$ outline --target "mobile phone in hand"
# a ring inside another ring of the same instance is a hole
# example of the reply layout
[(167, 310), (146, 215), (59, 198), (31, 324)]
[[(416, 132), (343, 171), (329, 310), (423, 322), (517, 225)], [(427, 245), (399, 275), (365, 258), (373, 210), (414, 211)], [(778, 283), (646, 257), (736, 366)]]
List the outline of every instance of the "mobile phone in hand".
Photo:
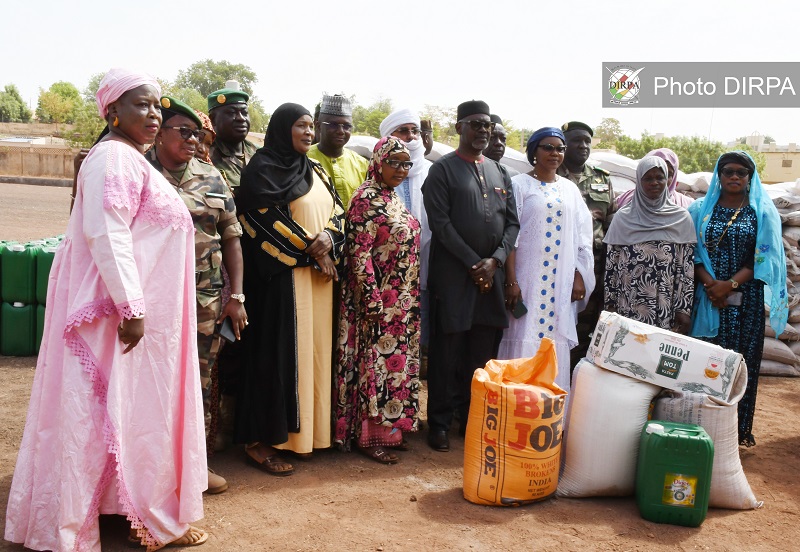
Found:
[(516, 303), (515, 308), (511, 312), (515, 319), (519, 319), (529, 311), (521, 299)]
[(236, 341), (236, 337), (235, 335), (230, 317), (226, 317), (221, 324), (217, 324), (217, 332), (221, 337), (227, 341), (232, 343)]

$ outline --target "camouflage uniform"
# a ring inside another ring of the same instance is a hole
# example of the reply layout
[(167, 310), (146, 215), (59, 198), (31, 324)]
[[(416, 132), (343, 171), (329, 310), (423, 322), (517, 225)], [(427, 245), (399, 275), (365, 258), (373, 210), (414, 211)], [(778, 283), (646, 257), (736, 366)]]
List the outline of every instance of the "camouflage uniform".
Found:
[(561, 176), (569, 179), (577, 185), (587, 206), (592, 214), (593, 222), (593, 243), (594, 265), (596, 281), (595, 289), (590, 297), (585, 310), (578, 314), (577, 331), (579, 343), (571, 352), (571, 365), (573, 369), (581, 358), (585, 356), (589, 343), (591, 334), (594, 330), (603, 307), (603, 286), (605, 267), (605, 245), (603, 239), (612, 219), (615, 210), (614, 197), (610, 174), (603, 169), (585, 164), (582, 171), (579, 175), (572, 175), (563, 163), (556, 172)]
[(236, 154), (232, 152), (228, 146), (219, 141), (215, 141), (211, 146), (210, 155), (213, 164), (220, 172), (234, 194), (240, 185), (240, 180), (243, 169), (248, 163), (259, 147), (254, 144), (246, 140), (242, 142), (243, 154)]
[(147, 155), (149, 160), (177, 190), (192, 216), (196, 231), (195, 240), (198, 352), (201, 383), (204, 392), (208, 390), (211, 382), (212, 370), (222, 344), (221, 338), (215, 334), (216, 322), (222, 310), (221, 293), (223, 287), (221, 242), (228, 239), (237, 238), (242, 235), (242, 229), (237, 219), (233, 198), (218, 170), (211, 165), (197, 159), (190, 161), (179, 183), (158, 161), (152, 149)]

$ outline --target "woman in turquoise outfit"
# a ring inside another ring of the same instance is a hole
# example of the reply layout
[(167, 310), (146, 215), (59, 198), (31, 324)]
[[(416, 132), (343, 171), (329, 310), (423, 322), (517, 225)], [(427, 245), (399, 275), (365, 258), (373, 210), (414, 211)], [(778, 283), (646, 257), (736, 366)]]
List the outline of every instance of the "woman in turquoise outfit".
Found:
[(777, 210), (763, 188), (754, 161), (746, 152), (734, 151), (723, 154), (719, 159), (706, 197), (688, 207), (698, 232), (695, 263), (695, 278), (697, 285), (691, 335), (743, 354), (747, 365), (748, 377), (747, 391), (739, 403), (739, 444), (749, 447), (755, 445), (752, 427), (764, 338), (765, 298), (770, 307), (770, 324), (777, 336), (784, 331), (788, 315), (785, 261), (780, 220)]

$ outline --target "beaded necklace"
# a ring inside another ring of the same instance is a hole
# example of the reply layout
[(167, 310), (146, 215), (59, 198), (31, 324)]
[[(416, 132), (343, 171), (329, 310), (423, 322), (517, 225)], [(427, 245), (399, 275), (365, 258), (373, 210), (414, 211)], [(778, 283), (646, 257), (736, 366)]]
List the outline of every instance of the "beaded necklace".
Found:
[[(728, 229), (733, 223), (737, 218), (744, 206), (745, 202), (749, 197), (745, 195), (740, 205), (733, 214), (727, 223), (716, 243), (711, 247), (702, 235), (704, 242), (709, 255), (713, 254), (718, 248)], [(706, 218), (707, 218), (711, 215), (707, 215)]]

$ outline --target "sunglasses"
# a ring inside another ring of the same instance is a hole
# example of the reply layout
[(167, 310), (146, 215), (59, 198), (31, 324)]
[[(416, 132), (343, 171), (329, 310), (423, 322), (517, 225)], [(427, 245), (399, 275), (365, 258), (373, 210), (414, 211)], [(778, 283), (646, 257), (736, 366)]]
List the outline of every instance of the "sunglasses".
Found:
[(406, 170), (410, 170), (413, 166), (414, 163), (410, 161), (404, 161), (388, 159), (390, 160), (383, 161), (392, 168), (397, 169), (401, 168)]
[(194, 138), (200, 141), (202, 130), (193, 130), (186, 127), (176, 126), (163, 126), (162, 129), (172, 129), (178, 131), (182, 139), (187, 141)]
[(485, 130), (490, 131), (494, 130), (495, 126), (495, 122), (487, 121), (470, 120), (468, 121), (463, 120), (459, 123), (464, 123), (468, 124), (473, 131), (477, 132), (481, 130)]
[(539, 144), (537, 147), (544, 150), (549, 153), (555, 151), (559, 153), (564, 153), (567, 148), (565, 145), (556, 146), (551, 144)]
[(418, 136), (421, 132), (419, 128), (415, 127), (398, 127), (394, 132), (402, 134), (409, 134), (413, 136)]
[(321, 121), (321, 124), (325, 125), (329, 130), (336, 131), (342, 130), (345, 132), (349, 132), (353, 129), (353, 125), (348, 123), (337, 123)]
[(719, 172), (725, 177), (729, 178), (735, 175), (741, 178), (745, 178), (749, 176), (750, 172), (744, 169), (740, 169), (724, 168)]

